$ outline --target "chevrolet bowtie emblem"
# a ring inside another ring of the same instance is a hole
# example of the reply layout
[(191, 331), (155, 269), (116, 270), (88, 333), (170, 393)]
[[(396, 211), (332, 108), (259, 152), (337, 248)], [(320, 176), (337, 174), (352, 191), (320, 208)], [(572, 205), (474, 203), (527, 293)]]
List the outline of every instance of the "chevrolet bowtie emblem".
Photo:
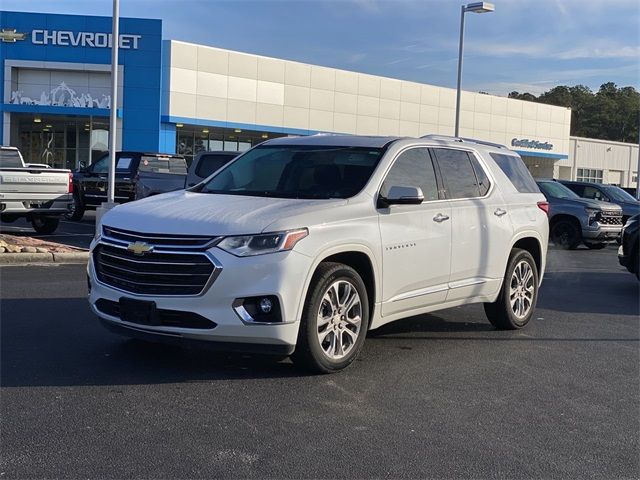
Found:
[(14, 43), (18, 40), (23, 40), (27, 37), (25, 33), (19, 33), (14, 29), (2, 29), (0, 32), (0, 39), (3, 42)]
[(135, 242), (127, 245), (127, 250), (137, 255), (143, 255), (152, 251), (154, 247), (144, 242)]

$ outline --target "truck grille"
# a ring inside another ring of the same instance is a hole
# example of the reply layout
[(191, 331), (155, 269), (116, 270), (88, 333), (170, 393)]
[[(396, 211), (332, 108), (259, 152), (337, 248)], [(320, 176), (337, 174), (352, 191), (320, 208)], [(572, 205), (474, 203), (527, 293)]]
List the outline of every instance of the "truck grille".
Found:
[(596, 217), (596, 221), (604, 225), (622, 225), (622, 213), (617, 211), (600, 211)]
[(194, 235), (175, 235), (161, 234), (139, 233), (126, 230), (103, 226), (102, 230), (103, 236), (118, 243), (126, 244), (138, 241), (154, 245), (157, 248), (167, 248), (192, 249), (203, 250), (209, 248), (219, 241), (221, 237)]
[(141, 295), (184, 296), (193, 296), (201, 294), (221, 271), (205, 253), (162, 251), (152, 251), (142, 255), (137, 255), (122, 246), (99, 243), (93, 251), (93, 257), (97, 278), (102, 283), (123, 291)]

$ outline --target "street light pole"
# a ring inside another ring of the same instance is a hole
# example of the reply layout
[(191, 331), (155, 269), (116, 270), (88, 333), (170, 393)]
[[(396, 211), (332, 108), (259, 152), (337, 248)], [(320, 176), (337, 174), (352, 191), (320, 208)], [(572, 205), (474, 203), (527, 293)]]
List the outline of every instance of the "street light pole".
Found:
[(116, 156), (117, 119), (118, 91), (118, 60), (119, 38), (119, 0), (113, 0), (112, 37), (111, 74), (111, 93), (110, 116), (109, 158), (109, 168), (108, 189), (107, 204), (115, 204), (115, 188)]
[(465, 12), (482, 13), (488, 13), (492, 12), (496, 9), (493, 4), (486, 2), (476, 2), (461, 6), (460, 30), (459, 47), (458, 67), (457, 76), (456, 107), (455, 112), (455, 129), (454, 136), (459, 137), (460, 112), (461, 90), (462, 69), (463, 63), (463, 50), (464, 38), (465, 16)]

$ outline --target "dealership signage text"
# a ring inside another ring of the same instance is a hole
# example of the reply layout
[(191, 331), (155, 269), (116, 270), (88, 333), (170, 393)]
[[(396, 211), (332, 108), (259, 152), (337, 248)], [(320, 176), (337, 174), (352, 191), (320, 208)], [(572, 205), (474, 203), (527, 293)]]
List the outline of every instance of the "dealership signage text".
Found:
[[(98, 48), (111, 48), (112, 42), (112, 34), (97, 32), (79, 32), (35, 29), (31, 33), (31, 39), (33, 44), (40, 45), (49, 45)], [(127, 34), (121, 34), (119, 37), (119, 48), (126, 49), (138, 49), (138, 45), (141, 35)]]
[(553, 150), (553, 144), (546, 142), (541, 142), (534, 140), (513, 138), (510, 144), (514, 147), (518, 147), (535, 149), (546, 150)]

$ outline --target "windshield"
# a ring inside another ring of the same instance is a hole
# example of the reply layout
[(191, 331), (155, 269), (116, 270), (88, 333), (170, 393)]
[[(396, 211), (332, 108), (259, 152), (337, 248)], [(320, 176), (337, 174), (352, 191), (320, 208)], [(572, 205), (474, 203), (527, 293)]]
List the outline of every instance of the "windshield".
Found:
[(275, 146), (266, 145), (257, 147), (244, 154), (221, 170), (212, 178), (195, 188), (195, 192), (283, 198), (315, 199), (348, 198), (359, 193), (368, 181), (384, 152), (382, 148), (344, 147), (336, 146), (324, 147), (299, 145)]
[(634, 203), (639, 202), (635, 198), (624, 190), (616, 186), (605, 186), (604, 189), (609, 197), (614, 201), (623, 202), (630, 202)]
[(9, 149), (2, 149), (0, 152), (0, 168), (20, 168), (24, 167), (19, 154), (17, 150)]
[(545, 196), (549, 197), (565, 199), (567, 198), (572, 199), (576, 199), (580, 198), (578, 195), (565, 186), (557, 182), (539, 182), (538, 186)]

